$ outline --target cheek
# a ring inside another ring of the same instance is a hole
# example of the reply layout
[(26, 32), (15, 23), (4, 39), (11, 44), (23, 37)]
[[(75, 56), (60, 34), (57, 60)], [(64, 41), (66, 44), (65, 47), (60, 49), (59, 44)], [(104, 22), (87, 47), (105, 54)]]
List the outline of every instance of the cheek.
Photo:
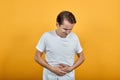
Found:
[(65, 30), (63, 29), (60, 30), (63, 32), (65, 32)]

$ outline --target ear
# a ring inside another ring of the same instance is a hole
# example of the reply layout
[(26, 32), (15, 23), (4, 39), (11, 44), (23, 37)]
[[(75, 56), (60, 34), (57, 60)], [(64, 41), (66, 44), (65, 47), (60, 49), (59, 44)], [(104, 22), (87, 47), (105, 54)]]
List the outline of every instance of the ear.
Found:
[(57, 21), (56, 24), (57, 28), (59, 28), (59, 23)]

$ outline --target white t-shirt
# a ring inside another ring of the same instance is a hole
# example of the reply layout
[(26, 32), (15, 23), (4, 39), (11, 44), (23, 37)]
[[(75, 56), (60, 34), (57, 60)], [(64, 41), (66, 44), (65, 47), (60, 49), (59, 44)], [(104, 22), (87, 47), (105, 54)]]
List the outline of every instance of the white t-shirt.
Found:
[[(77, 35), (72, 32), (68, 34), (66, 38), (61, 38), (61, 37), (57, 35), (55, 30), (49, 32), (47, 32), (43, 34), (38, 43), (36, 47), (36, 49), (40, 51), (41, 52), (45, 52), (46, 54), (46, 60), (48, 63), (49, 64), (53, 66), (57, 65), (58, 64), (66, 64), (70, 66), (72, 66), (74, 62), (74, 54), (77, 53), (78, 53), (78, 54), (82, 52), (83, 49), (82, 48), (80, 44), (80, 42), (77, 36)], [(57, 80), (57, 78), (59, 78), (58, 80), (74, 80), (74, 71), (73, 71), (69, 73), (64, 76), (61, 77), (56, 75), (50, 71), (46, 69), (44, 69), (43, 78), (43, 80)]]

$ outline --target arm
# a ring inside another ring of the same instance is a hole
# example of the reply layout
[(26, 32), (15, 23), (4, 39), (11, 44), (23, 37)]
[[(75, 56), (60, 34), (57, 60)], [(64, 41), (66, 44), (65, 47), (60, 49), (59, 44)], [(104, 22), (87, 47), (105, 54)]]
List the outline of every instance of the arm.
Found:
[(42, 55), (43, 53), (37, 50), (36, 51), (34, 56), (34, 60), (43, 67), (44, 67), (50, 70), (51, 68), (51, 67), (43, 58), (42, 60)]
[(73, 65), (72, 67), (71, 65), (72, 69), (73, 70), (80, 66), (84, 61), (85, 60), (83, 52), (77, 54), (78, 58)]
[(68, 73), (69, 72), (75, 69), (81, 65), (84, 61), (85, 60), (83, 52), (77, 54), (78, 58), (72, 66), (67, 66), (64, 68), (62, 70)]
[(47, 63), (43, 58), (42, 60), (42, 55), (43, 53), (37, 50), (34, 57), (34, 60), (39, 64), (47, 69), (60, 76), (62, 76), (66, 74), (67, 73), (63, 71), (58, 67), (60, 66), (52, 66)]

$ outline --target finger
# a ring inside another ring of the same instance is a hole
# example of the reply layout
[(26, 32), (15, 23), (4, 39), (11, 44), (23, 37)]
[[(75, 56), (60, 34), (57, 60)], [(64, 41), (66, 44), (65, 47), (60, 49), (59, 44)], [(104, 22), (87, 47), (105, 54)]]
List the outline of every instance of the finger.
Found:
[(57, 75), (62, 76), (66, 74), (67, 73), (63, 71), (59, 71), (57, 74)]
[(59, 65), (55, 66), (58, 68), (63, 68), (63, 66)]
[(62, 75), (63, 74), (66, 74), (66, 72), (61, 70)]
[(62, 64), (60, 64), (58, 65), (65, 67), (69, 65), (64, 64), (60, 63)]
[(66, 67), (60, 69), (63, 71), (67, 69), (67, 67)]

